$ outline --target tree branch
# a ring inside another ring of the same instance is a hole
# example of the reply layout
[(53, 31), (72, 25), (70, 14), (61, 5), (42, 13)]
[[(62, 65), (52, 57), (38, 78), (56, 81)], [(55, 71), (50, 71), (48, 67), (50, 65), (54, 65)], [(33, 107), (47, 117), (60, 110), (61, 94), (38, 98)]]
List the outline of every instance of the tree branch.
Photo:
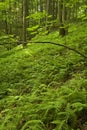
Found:
[[(82, 53), (79, 51), (75, 49), (70, 47), (63, 44), (52, 42), (44, 41), (46, 42), (38, 41), (30, 41), (26, 42), (22, 41), (18, 41), (15, 43), (22, 44), (27, 43), (25, 44), (30, 43), (40, 43), (47, 44), (51, 44), (64, 47), (65, 48), (69, 50), (71, 50), (76, 53), (85, 58), (87, 58), (87, 56)], [(2, 45), (1, 43), (0, 45)]]
[(85, 58), (87, 58), (87, 56), (75, 49), (70, 47), (63, 44), (52, 42), (39, 42), (41, 41), (34, 42), (31, 41), (27, 43), (42, 43), (47, 44), (47, 43), (59, 46), (61, 46), (67, 49), (71, 50)]

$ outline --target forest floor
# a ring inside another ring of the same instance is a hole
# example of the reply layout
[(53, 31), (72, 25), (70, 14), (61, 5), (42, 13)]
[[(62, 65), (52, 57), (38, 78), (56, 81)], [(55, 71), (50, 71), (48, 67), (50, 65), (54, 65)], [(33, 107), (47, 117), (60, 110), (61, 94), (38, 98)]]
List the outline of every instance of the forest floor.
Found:
[[(32, 43), (28, 43), (27, 47), (24, 50), (21, 45), (18, 46), (8, 51), (1, 48), (0, 57), (0, 130), (86, 130), (87, 126), (87, 57), (87, 23), (74, 23), (69, 28), (69, 34), (65, 37), (59, 37), (57, 31), (49, 34), (50, 35), (39, 35), (32, 39)], [(55, 45), (48, 43), (33, 43), (36, 42), (51, 42), (60, 44), (70, 48), (63, 47), (64, 46)], [(84, 56), (80, 55), (83, 54)]]

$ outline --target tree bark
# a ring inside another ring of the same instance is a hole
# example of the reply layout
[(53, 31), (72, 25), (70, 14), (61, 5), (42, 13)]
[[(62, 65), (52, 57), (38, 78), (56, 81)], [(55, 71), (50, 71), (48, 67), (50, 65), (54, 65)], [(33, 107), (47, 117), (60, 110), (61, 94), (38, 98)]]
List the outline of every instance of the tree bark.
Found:
[(24, 48), (26, 45), (26, 17), (27, 11), (26, 10), (27, 4), (27, 0), (23, 0), (23, 43), (24, 41), (23, 46)]
[[(66, 13), (66, 8), (64, 4), (65, 4), (63, 0), (59, 1), (58, 2), (58, 9), (59, 23), (59, 35), (63, 37), (64, 36), (66, 35), (66, 28), (64, 23), (66, 22), (67, 12)], [(67, 31), (68, 31), (68, 30), (67, 29)]]

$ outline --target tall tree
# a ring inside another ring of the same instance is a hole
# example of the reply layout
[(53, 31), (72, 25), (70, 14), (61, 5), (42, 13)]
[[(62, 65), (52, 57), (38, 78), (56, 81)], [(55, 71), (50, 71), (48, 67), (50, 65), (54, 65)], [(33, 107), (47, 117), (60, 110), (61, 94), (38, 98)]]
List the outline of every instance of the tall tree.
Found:
[[(87, 0), (66, 0), (22, 0), (18, 1), (14, 0), (1, 0), (0, 3), (0, 34), (4, 33), (5, 34), (14, 34), (19, 37), (19, 39), (24, 41), (25, 44), (26, 43), (26, 39), (30, 37), (30, 38), (35, 36), (38, 33), (38, 31), (36, 31), (36, 34), (34, 35), (29, 32), (26, 32), (26, 28), (28, 30), (27, 28), (32, 28), (37, 25), (39, 25), (36, 27), (42, 28), (37, 30), (41, 30), (39, 31), (47, 29), (45, 30), (49, 32), (50, 32), (56, 29), (57, 30), (59, 26), (59, 33), (62, 37), (63, 36), (66, 34), (67, 30), (65, 24), (69, 23), (71, 21), (82, 20), (87, 19)], [(26, 16), (29, 16), (28, 20), (27, 18), (26, 20)], [(23, 46), (27, 46), (24, 44), (23, 44)]]
[(27, 0), (23, 0), (23, 47), (27, 46), (26, 45), (26, 26), (27, 28), (26, 24), (27, 26), (26, 22), (27, 10)]

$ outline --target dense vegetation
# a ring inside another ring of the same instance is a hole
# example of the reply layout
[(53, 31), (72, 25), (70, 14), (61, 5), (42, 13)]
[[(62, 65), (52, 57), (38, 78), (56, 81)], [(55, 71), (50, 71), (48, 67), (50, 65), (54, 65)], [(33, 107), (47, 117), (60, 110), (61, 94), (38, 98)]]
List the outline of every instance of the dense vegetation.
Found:
[[(23, 49), (22, 45), (14, 47), (11, 43), (11, 47), (9, 51), (10, 41), (12, 43), (14, 43), (13, 36), (6, 37), (7, 44), (3, 45), (0, 45), (0, 103), (0, 130), (87, 130), (87, 58), (79, 54), (74, 51), (61, 46), (54, 45), (49, 43), (33, 43), (36, 41), (41, 41), (46, 42), (46, 41), (58, 43), (68, 46), (74, 49), (87, 56), (87, 22), (80, 22), (78, 23), (70, 24), (69, 29), (69, 34), (64, 37), (58, 36), (58, 31), (53, 32), (46, 35), (38, 35), (32, 39), (32, 43), (28, 43), (26, 48)], [(1, 43), (4, 42), (1, 36)]]
[(87, 0), (19, 0), (21, 1), (13, 0), (1, 0), (0, 3), (0, 130), (87, 130)]

